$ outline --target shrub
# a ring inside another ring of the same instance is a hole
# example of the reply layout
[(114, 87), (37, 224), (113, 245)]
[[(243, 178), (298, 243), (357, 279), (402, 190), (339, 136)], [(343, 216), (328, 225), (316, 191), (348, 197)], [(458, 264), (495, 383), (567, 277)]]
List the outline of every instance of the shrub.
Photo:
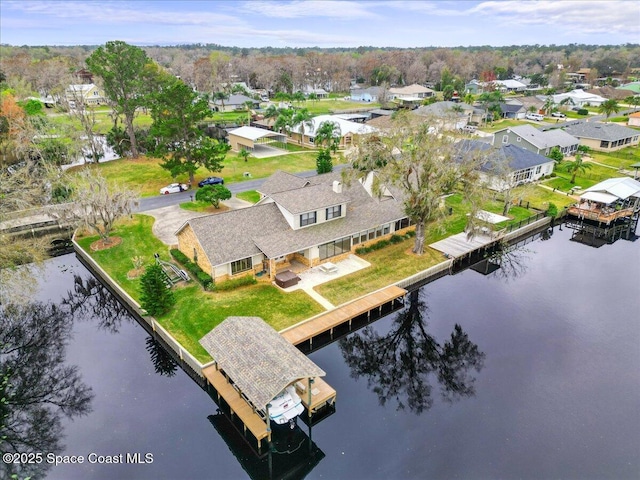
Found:
[(556, 205), (555, 204), (550, 202), (547, 209), (546, 216), (553, 218), (555, 218), (556, 217), (558, 213), (558, 209)]
[(182, 252), (180, 250), (176, 249), (171, 249), (170, 252), (171, 256), (177, 261), (182, 264), (185, 265), (190, 262), (189, 258)]
[(241, 277), (217, 283), (215, 287), (215, 291), (226, 291), (235, 289), (244, 286), (253, 285), (257, 283), (256, 278), (252, 275), (246, 275)]
[(588, 115), (588, 113), (589, 113), (587, 109), (579, 109), (577, 112), (578, 115)]
[(212, 277), (202, 270), (200, 266), (195, 263), (191, 262), (189, 258), (177, 249), (171, 249), (170, 252), (173, 258), (185, 268), (201, 284), (205, 290), (212, 290), (214, 285)]
[(400, 243), (404, 241), (404, 237), (396, 234), (394, 234), (389, 238), (390, 243), (395, 244)]

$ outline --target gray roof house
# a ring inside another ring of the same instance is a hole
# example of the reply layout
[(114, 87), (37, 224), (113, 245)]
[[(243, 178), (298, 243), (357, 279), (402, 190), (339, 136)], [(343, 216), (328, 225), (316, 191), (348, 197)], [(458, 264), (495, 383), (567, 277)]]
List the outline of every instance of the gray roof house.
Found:
[(357, 245), (392, 233), (409, 226), (401, 199), (387, 191), (380, 197), (372, 195), (370, 179), (343, 185), (340, 173), (335, 172), (305, 179), (285, 172), (275, 172), (260, 188), (261, 200), (252, 207), (194, 218), (183, 224), (177, 233), (179, 249), (198, 264), (216, 280), (223, 280), (241, 274), (264, 272), (273, 280), (277, 271), (295, 263), (308, 268), (329, 260), (348, 255)]
[(251, 108), (258, 108), (260, 103), (259, 101), (249, 97), (245, 95), (237, 94), (233, 94), (223, 101), (221, 100), (216, 100), (213, 102), (213, 106), (220, 111), (231, 111), (240, 109), (244, 109), (246, 102), (250, 102), (254, 106)]
[(536, 128), (530, 125), (518, 125), (520, 126), (509, 127), (495, 132), (492, 141), (492, 145), (507, 145), (512, 144), (523, 148), (535, 153), (547, 156), (553, 147), (558, 147), (565, 156), (574, 154), (577, 150), (579, 143), (577, 138), (562, 130), (558, 129), (543, 131)]
[(493, 150), (493, 154), (488, 156), (488, 161), (483, 164), (481, 171), (490, 189), (500, 191), (513, 186), (536, 181), (544, 176), (552, 173), (555, 164), (553, 160), (542, 155), (512, 144), (493, 146), (485, 142), (477, 140), (463, 140), (460, 144), (461, 149), (478, 149), (484, 151), (489, 151)]
[(565, 128), (566, 132), (579, 139), (580, 143), (598, 151), (614, 151), (619, 150), (628, 146), (635, 146), (639, 144), (640, 133), (636, 130), (620, 125), (613, 123), (587, 122), (581, 122), (576, 124), (570, 125)]

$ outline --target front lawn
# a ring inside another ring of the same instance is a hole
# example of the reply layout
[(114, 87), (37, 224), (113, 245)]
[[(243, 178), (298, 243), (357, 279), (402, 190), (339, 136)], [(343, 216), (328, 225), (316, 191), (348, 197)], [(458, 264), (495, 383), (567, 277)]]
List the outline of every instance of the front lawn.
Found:
[[(246, 163), (239, 155), (230, 152), (223, 162), (224, 167), (222, 172), (212, 173), (202, 168), (198, 169), (195, 176), (195, 183), (208, 176), (213, 175), (222, 176), (227, 184), (247, 180), (251, 178), (264, 178), (279, 170), (295, 173), (307, 170), (315, 170), (317, 152), (306, 150), (299, 152), (294, 152), (278, 156), (259, 159), (251, 156)], [(174, 182), (188, 183), (188, 175), (182, 175), (173, 179), (168, 171), (159, 166), (162, 160), (154, 157), (142, 156), (136, 159), (125, 158), (97, 164), (101, 174), (111, 181), (129, 186), (134, 189), (140, 191), (142, 197), (157, 196), (160, 188)], [(333, 156), (334, 165), (345, 162), (341, 153)], [(244, 176), (245, 171), (249, 173), (250, 177)], [(75, 167), (72, 171), (84, 167)]]
[[(177, 303), (169, 313), (155, 319), (165, 328), (190, 352), (203, 363), (212, 360), (204, 349), (199, 345), (198, 340), (229, 316), (259, 316), (274, 328), (280, 330), (322, 312), (323, 308), (302, 291), (286, 293), (269, 284), (262, 283), (225, 292), (204, 292), (198, 284), (193, 282), (175, 288)], [(139, 302), (139, 279), (129, 279), (126, 274), (133, 269), (132, 257), (142, 256), (147, 265), (154, 261), (153, 253), (158, 253), (161, 259), (169, 261), (170, 257), (166, 246), (152, 234), (153, 218), (145, 215), (134, 215), (132, 219), (118, 225), (113, 234), (123, 239), (121, 244), (113, 248), (94, 252), (90, 250), (90, 245), (99, 238), (95, 236), (79, 238), (78, 242), (126, 292)]]
[(640, 162), (640, 147), (637, 146), (633, 147), (629, 147), (613, 152), (598, 152), (593, 150), (589, 153), (590, 157), (587, 159), (593, 159), (593, 161), (614, 167), (620, 169), (629, 169), (630, 165)]
[(582, 189), (588, 188), (606, 179), (611, 178), (616, 176), (614, 171), (610, 168), (592, 163), (586, 162), (592, 167), (583, 172), (578, 172), (574, 183), (570, 182), (573, 173), (567, 172), (567, 166), (570, 165), (570, 161), (564, 161), (554, 169), (556, 177), (549, 180), (544, 181), (544, 184), (561, 191), (565, 192), (569, 192), (572, 187), (578, 186)]

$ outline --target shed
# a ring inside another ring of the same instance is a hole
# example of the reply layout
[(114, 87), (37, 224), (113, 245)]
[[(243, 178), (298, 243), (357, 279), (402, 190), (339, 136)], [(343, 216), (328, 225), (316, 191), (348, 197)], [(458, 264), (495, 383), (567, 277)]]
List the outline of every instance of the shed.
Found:
[(259, 145), (276, 144), (283, 146), (286, 142), (286, 135), (266, 129), (247, 126), (242, 126), (242, 127), (229, 131), (228, 138), (232, 151), (239, 151), (243, 148), (250, 151), (254, 151)]
[(301, 379), (325, 376), (325, 372), (302, 353), (259, 317), (229, 317), (200, 339), (200, 343), (215, 360), (218, 367), (222, 369), (250, 403), (260, 410), (265, 410), (269, 402), (287, 386)]

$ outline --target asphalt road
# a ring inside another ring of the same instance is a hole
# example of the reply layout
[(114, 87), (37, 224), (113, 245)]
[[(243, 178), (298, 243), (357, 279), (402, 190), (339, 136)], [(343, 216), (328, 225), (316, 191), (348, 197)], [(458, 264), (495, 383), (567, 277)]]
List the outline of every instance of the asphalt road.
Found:
[[(173, 194), (163, 195), (159, 195), (152, 197), (141, 198), (136, 211), (141, 212), (160, 208), (185, 202), (190, 201), (195, 194), (196, 188), (187, 191)], [(234, 194), (246, 191), (259, 189), (267, 178), (258, 179), (250, 180), (224, 185)], [(303, 177), (311, 177), (317, 175), (315, 170), (296, 173), (296, 175)], [(334, 171), (341, 171), (347, 164), (341, 164), (334, 167)]]

